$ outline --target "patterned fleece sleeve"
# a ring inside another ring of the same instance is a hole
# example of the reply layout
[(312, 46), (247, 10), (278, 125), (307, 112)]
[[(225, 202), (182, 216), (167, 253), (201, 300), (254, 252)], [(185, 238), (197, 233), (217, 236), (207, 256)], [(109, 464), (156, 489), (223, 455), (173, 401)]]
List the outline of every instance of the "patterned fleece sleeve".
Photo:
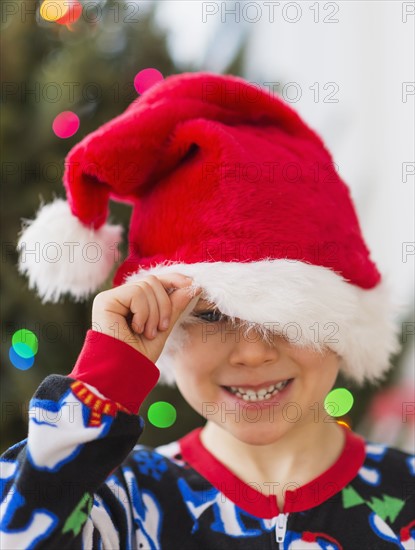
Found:
[[(1, 472), (0, 547), (6, 549), (54, 549), (96, 547), (129, 548), (128, 534), (124, 528), (128, 520), (118, 512), (124, 509), (104, 482), (120, 465), (135, 445), (144, 428), (143, 418), (138, 414), (140, 405), (159, 379), (159, 371), (153, 362), (124, 342), (90, 329), (75, 367), (69, 376), (50, 375), (42, 382), (30, 402), (28, 437), (6, 451), (0, 459)], [(101, 512), (105, 509), (106, 518), (111, 518), (112, 525), (100, 522)]]

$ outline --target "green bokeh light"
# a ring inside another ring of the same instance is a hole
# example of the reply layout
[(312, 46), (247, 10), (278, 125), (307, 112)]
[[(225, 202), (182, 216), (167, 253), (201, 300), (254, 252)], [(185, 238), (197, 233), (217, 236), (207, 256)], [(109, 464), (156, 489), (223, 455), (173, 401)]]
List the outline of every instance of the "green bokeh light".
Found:
[(13, 334), (12, 339), (12, 345), (18, 355), (26, 358), (37, 354), (38, 348), (38, 340), (36, 335), (31, 331), (27, 329), (20, 329)]
[(348, 413), (351, 409), (353, 405), (354, 401), (353, 395), (350, 391), (345, 388), (337, 388), (328, 393), (325, 399), (324, 405), (326, 412), (330, 415), (334, 417), (339, 417), (344, 415)]
[(173, 425), (176, 420), (177, 415), (176, 410), (174, 406), (167, 402), (159, 401), (154, 403), (149, 407), (147, 415), (150, 423), (159, 428), (167, 428)]

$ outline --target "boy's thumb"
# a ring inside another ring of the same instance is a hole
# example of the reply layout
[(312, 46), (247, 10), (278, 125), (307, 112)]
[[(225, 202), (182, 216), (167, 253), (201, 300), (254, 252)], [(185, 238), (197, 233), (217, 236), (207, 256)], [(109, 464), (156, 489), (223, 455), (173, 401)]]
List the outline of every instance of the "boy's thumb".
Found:
[(172, 330), (176, 323), (179, 318), (189, 304), (193, 301), (193, 306), (189, 309), (193, 309), (197, 302), (197, 299), (199, 299), (203, 288), (192, 286), (187, 287), (175, 289), (170, 295), (172, 307), (172, 311), (170, 327), (169, 333)]

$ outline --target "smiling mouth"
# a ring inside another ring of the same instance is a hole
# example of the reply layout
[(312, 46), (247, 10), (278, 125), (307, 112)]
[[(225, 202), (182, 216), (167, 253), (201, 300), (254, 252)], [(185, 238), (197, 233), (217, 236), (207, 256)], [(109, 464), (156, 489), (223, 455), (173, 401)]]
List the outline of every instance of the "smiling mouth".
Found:
[(246, 401), (262, 401), (270, 398), (282, 391), (289, 384), (293, 381), (293, 377), (280, 382), (259, 388), (256, 390), (251, 389), (247, 387), (229, 386), (222, 386), (226, 391)]

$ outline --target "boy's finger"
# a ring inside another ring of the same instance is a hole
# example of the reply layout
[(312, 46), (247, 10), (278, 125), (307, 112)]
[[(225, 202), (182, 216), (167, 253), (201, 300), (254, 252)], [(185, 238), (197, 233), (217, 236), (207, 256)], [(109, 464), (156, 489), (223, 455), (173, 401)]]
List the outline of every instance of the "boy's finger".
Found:
[[(150, 329), (156, 329), (160, 331), (165, 331), (170, 327), (172, 318), (173, 306), (170, 296), (179, 289), (189, 289), (191, 292), (191, 285), (194, 285), (193, 279), (182, 274), (178, 273), (170, 273), (160, 276), (149, 275), (145, 280), (153, 291), (157, 300), (158, 310), (158, 318), (156, 322), (151, 318), (149, 325)], [(176, 305), (179, 309), (178, 315), (174, 315), (173, 323), (180, 313), (188, 303), (188, 299), (183, 302), (179, 301)], [(167, 321), (165, 325), (162, 325), (163, 321)]]
[(158, 303), (159, 313), (157, 324), (153, 327), (161, 331), (167, 330), (170, 325), (170, 322), (172, 314), (172, 304), (169, 295), (175, 288), (165, 288), (174, 285), (176, 288), (180, 286), (181, 287), (186, 286), (191, 282), (183, 277), (169, 277), (169, 283), (154, 276), (150, 276), (147, 280), (152, 287)]
[(194, 284), (193, 278), (177, 273), (170, 273), (163, 276), (157, 276), (167, 293), (170, 294), (174, 289), (179, 288), (183, 288), (190, 285)]
[(149, 308), (149, 311), (146, 319), (143, 319), (143, 324), (145, 327), (144, 334), (146, 338), (150, 339), (154, 338), (157, 334), (156, 328), (159, 322), (160, 313), (159, 312), (159, 306), (153, 285), (146, 281), (145, 283), (146, 289), (146, 296)]

